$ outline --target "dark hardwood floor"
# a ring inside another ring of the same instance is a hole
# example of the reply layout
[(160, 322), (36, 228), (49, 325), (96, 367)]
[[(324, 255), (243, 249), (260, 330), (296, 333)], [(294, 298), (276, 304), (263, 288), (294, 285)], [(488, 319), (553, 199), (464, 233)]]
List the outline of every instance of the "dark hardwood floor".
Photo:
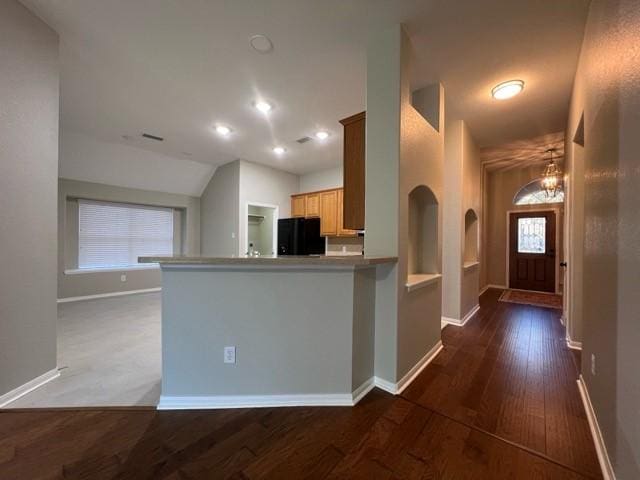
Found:
[(176, 480), (229, 478), (240, 479), (520, 479), (574, 479), (601, 478), (593, 446), (575, 382), (577, 373), (571, 354), (562, 342), (563, 333), (555, 312), (539, 308), (497, 302), (497, 293), (492, 290), (483, 295), (481, 313), (464, 328), (448, 327), (443, 331), (445, 349), (402, 395), (397, 397), (375, 389), (356, 407), (253, 409), (160, 412), (144, 409), (108, 409), (0, 411), (0, 480), (60, 479), (159, 479)]

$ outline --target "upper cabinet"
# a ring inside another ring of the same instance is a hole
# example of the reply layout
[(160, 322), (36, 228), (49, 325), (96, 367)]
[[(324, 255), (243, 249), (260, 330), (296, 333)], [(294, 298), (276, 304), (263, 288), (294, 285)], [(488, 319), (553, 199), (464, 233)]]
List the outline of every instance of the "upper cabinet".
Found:
[(338, 197), (337, 190), (331, 190), (329, 191), (320, 192), (320, 211), (321, 227), (320, 236), (338, 236)]
[(320, 193), (310, 193), (306, 195), (306, 206), (305, 217), (321, 217), (320, 210)]
[(356, 236), (358, 232), (344, 227), (343, 222), (343, 189), (338, 188), (321, 191), (297, 194), (291, 196), (291, 207), (292, 217), (304, 217), (308, 218), (319, 217), (321, 221), (321, 236), (333, 237), (338, 236)]
[(365, 229), (365, 138), (366, 112), (362, 112), (340, 121), (344, 128), (343, 165), (344, 188), (343, 225), (345, 229), (361, 230)]
[(291, 217), (306, 217), (306, 195), (302, 194), (300, 195), (293, 195), (291, 198)]

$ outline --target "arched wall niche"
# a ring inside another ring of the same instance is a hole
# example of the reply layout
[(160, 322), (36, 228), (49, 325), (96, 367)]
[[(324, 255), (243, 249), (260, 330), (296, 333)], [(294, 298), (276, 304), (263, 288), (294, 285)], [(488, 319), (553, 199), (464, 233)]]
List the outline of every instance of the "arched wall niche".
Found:
[(464, 243), (464, 248), (463, 261), (465, 265), (477, 263), (479, 259), (478, 252), (479, 224), (477, 214), (473, 209), (469, 209), (465, 214), (464, 225), (465, 226), (464, 233), (465, 242)]
[(416, 186), (409, 194), (408, 243), (408, 275), (427, 274), (433, 274), (438, 273), (438, 257), (437, 253), (438, 239), (438, 200), (432, 191), (424, 185)]

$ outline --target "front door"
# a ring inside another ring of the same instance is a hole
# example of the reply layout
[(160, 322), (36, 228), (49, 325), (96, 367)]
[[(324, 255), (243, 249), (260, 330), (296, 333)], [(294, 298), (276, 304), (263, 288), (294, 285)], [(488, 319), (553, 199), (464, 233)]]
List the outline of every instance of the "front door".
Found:
[(555, 233), (555, 212), (551, 211), (544, 212), (519, 212), (510, 214), (509, 286), (515, 289), (532, 290), (550, 292), (555, 292)]

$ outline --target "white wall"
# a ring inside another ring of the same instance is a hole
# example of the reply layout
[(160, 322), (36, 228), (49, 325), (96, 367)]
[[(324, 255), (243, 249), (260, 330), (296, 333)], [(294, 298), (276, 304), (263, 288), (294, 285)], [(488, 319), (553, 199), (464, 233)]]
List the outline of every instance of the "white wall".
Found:
[(56, 297), (58, 138), (59, 98), (58, 35), (15, 0), (5, 0), (0, 3), (0, 30), (3, 39), (0, 54), (0, 222), (0, 396), (56, 368)]
[(300, 176), (300, 184), (299, 188), (301, 193), (317, 191), (326, 189), (339, 188), (343, 187), (343, 166), (341, 165), (334, 168), (319, 171), (305, 174)]
[(200, 196), (210, 179), (215, 167), (194, 161), (174, 158), (127, 145), (102, 141), (78, 132), (64, 129), (61, 136), (60, 177), (76, 180), (140, 189), (195, 196)]

